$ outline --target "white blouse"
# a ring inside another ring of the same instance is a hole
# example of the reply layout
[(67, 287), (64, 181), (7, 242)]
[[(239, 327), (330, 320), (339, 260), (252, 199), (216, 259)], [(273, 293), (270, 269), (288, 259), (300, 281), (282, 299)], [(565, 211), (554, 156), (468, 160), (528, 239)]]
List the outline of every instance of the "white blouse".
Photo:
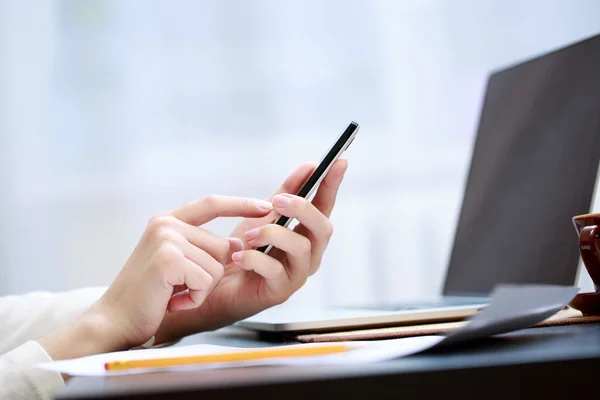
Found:
[(57, 391), (64, 386), (64, 382), (60, 374), (35, 368), (36, 364), (51, 360), (47, 353), (35, 340), (64, 323), (74, 319), (100, 298), (106, 288), (88, 288), (61, 293), (35, 292), (23, 295), (13, 295), (0, 298), (0, 399), (53, 399)]

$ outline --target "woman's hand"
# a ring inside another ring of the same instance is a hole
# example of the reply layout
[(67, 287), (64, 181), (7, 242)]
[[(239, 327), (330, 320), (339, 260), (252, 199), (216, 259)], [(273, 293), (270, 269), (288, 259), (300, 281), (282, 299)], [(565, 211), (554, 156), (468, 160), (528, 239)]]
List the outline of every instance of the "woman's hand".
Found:
[[(200, 331), (218, 328), (248, 317), (286, 300), (305, 283), (308, 277), (317, 271), (333, 230), (329, 217), (333, 209), (337, 193), (347, 167), (347, 160), (338, 160), (332, 167), (320, 186), (312, 202), (287, 193), (296, 193), (314, 170), (316, 164), (304, 164), (291, 174), (270, 199), (274, 207), (273, 211), (260, 218), (247, 218), (236, 227), (229, 240), (230, 250), (223, 277), (199, 309), (169, 313), (157, 334), (157, 341), (162, 342)], [(280, 215), (297, 219), (301, 223), (292, 230), (273, 224)], [(269, 244), (275, 246), (267, 255), (254, 249)]]
[[(39, 339), (40, 343), (52, 358), (56, 360), (130, 348), (145, 343), (155, 334), (158, 343), (201, 331), (224, 326), (247, 317), (284, 301), (302, 286), (310, 275), (317, 271), (333, 230), (329, 219), (347, 164), (345, 160), (339, 160), (334, 165), (322, 183), (312, 203), (287, 193), (296, 193), (315, 168), (314, 164), (304, 164), (288, 177), (282, 186), (271, 198), (271, 202), (245, 198), (209, 196), (153, 218), (127, 263), (103, 297), (79, 318)], [(228, 240), (198, 227), (219, 216), (239, 216), (246, 217), (236, 228)], [(273, 224), (280, 214), (297, 219), (300, 223), (293, 231)], [(255, 248), (270, 244), (274, 247), (268, 256)]]
[(54, 359), (59, 359), (129, 348), (145, 343), (156, 333), (167, 311), (175, 312), (199, 307), (222, 278), (225, 264), (231, 251), (229, 241), (199, 227), (212, 219), (223, 216), (263, 217), (272, 210), (272, 203), (254, 199), (219, 196), (208, 196), (167, 213), (156, 216), (151, 219), (140, 241), (124, 267), (102, 298), (96, 303), (80, 318), (68, 326), (64, 326), (39, 340)]

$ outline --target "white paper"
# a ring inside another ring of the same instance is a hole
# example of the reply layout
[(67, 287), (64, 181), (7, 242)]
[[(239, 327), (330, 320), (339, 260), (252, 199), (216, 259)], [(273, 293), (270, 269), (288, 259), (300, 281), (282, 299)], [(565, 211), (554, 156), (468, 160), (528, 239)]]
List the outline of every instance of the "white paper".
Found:
[[(248, 349), (203, 344), (168, 348), (138, 350), (110, 353), (40, 364), (39, 367), (75, 376), (98, 376), (153, 372), (161, 370), (201, 370), (231, 367), (277, 365), (293, 366), (370, 363), (398, 358), (422, 352), (436, 347), (453, 345), (533, 326), (560, 311), (577, 293), (577, 288), (543, 285), (505, 285), (497, 288), (491, 295), (492, 299), (490, 305), (475, 316), (467, 324), (446, 336), (427, 336), (375, 341), (351, 342), (343, 343), (356, 349), (343, 353), (302, 357), (275, 358), (253, 361), (205, 364), (189, 366), (154, 369), (145, 369), (105, 372), (104, 363), (112, 361), (127, 361), (141, 359), (202, 355), (246, 350)], [(329, 342), (316, 344), (300, 344), (286, 347), (315, 347), (332, 345)]]
[[(108, 371), (104, 370), (104, 363), (112, 361), (125, 361), (142, 359), (199, 355), (248, 350), (246, 348), (228, 347), (203, 344), (169, 348), (128, 351), (103, 354), (75, 359), (58, 361), (40, 364), (40, 368), (51, 370), (75, 376), (98, 376), (121, 375), (154, 372), (163, 370), (201, 370), (234, 367), (277, 365), (297, 366), (304, 365), (320, 365), (373, 362), (410, 355), (424, 350), (431, 347), (445, 338), (441, 336), (426, 336), (419, 337), (369, 342), (345, 342), (356, 349), (345, 353), (337, 353), (326, 355), (300, 357), (278, 358), (240, 362), (204, 364), (178, 367), (174, 368), (149, 368), (121, 371)], [(331, 346), (330, 342), (329, 343), (303, 344), (282, 347), (308, 347)]]

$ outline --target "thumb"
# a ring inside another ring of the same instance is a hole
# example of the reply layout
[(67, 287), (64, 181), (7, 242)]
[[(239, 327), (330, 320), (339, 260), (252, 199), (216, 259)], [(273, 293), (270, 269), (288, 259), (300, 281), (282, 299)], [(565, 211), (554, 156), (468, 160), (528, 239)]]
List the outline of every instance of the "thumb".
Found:
[(299, 191), (302, 186), (308, 179), (313, 172), (317, 167), (317, 162), (307, 162), (302, 164), (294, 171), (290, 174), (279, 188), (275, 192), (269, 199), (269, 201), (273, 197), (278, 194), (284, 193), (295, 194)]

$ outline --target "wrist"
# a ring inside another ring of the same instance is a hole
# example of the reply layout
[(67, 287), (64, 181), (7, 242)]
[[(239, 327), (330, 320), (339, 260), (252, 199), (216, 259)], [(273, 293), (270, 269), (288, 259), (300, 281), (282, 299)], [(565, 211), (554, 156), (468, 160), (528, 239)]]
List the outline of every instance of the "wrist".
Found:
[(178, 311), (172, 312), (167, 312), (158, 330), (155, 335), (156, 344), (162, 344), (178, 340), (186, 336), (202, 332), (214, 330), (220, 328), (219, 324), (215, 323), (214, 318), (211, 318), (211, 313), (207, 313), (203, 304), (199, 309), (193, 310)]
[(229, 313), (221, 308), (212, 307), (214, 304), (208, 299), (197, 309), (171, 312), (167, 312), (158, 330), (155, 335), (156, 343), (161, 344), (177, 340), (189, 335), (219, 329), (232, 324), (246, 317), (246, 315), (239, 312), (234, 314)]
[(87, 337), (86, 341), (90, 342), (90, 349), (96, 353), (94, 354), (125, 350), (130, 347), (122, 331), (120, 322), (112, 315), (108, 313), (104, 313), (92, 306), (78, 321), (77, 332), (80, 337)]
[(114, 323), (108, 316), (93, 309), (92, 308), (75, 320), (60, 327), (39, 339), (38, 341), (53, 360), (69, 359), (127, 349), (127, 344), (116, 333), (114, 327)]

